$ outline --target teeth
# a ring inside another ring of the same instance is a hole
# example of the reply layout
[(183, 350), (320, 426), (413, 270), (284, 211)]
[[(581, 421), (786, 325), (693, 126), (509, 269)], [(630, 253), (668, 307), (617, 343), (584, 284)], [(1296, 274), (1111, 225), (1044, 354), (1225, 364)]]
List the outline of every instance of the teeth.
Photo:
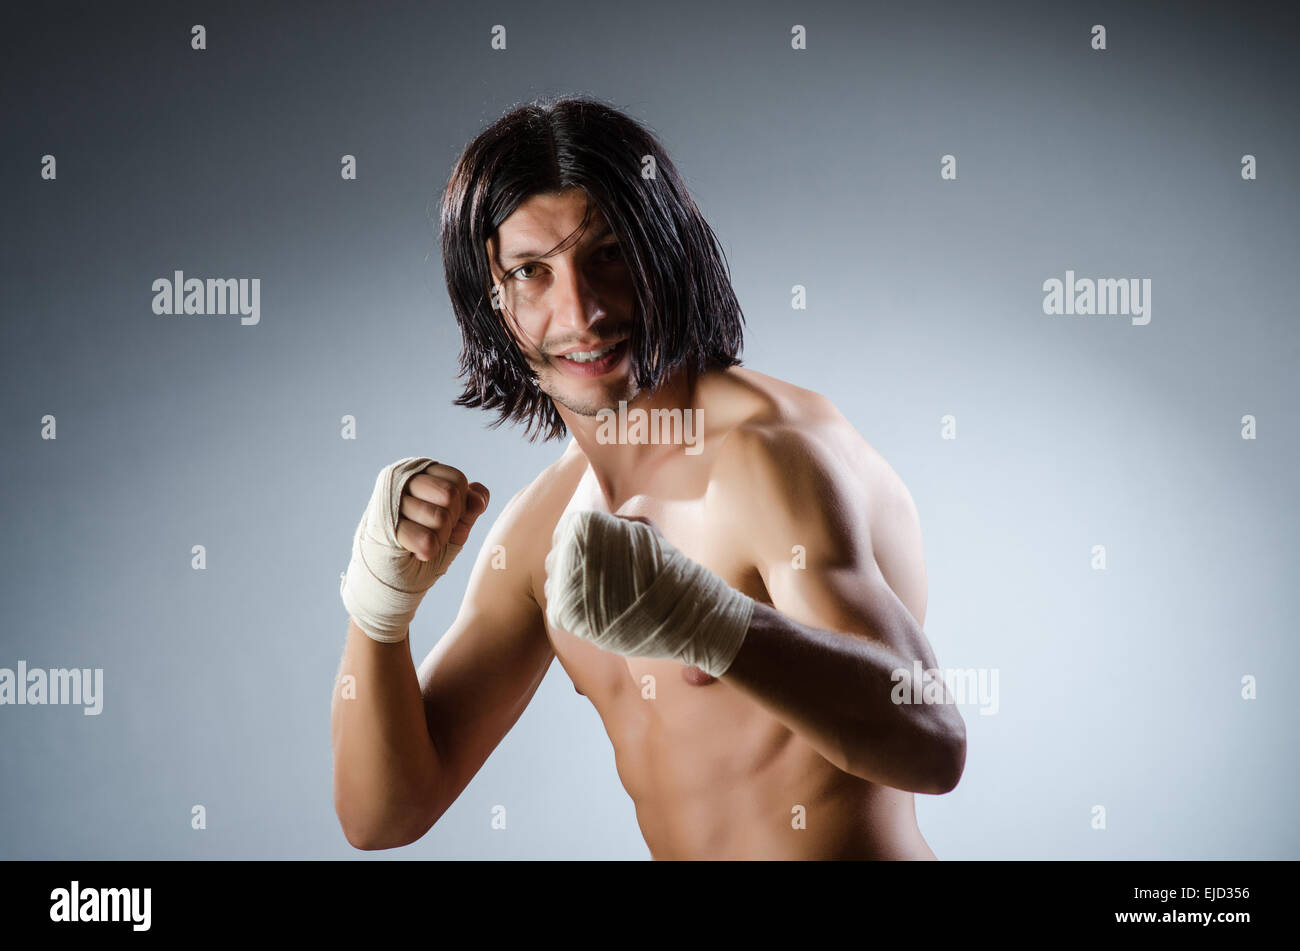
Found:
[(618, 344), (614, 344), (602, 350), (585, 352), (576, 352), (564, 355), (566, 359), (581, 363), (593, 362), (602, 358), (610, 353)]

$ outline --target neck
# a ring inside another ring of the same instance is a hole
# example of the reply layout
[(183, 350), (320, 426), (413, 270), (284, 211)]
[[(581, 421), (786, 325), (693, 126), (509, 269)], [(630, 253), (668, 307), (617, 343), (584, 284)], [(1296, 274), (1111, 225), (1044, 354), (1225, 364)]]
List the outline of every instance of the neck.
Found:
[[(589, 463), (611, 509), (616, 508), (635, 492), (639, 481), (652, 472), (655, 464), (669, 456), (678, 456), (690, 448), (690, 443), (698, 439), (703, 427), (702, 409), (696, 405), (698, 396), (698, 379), (686, 371), (678, 371), (657, 392), (643, 391), (621, 408), (617, 403), (595, 416), (579, 415), (557, 403), (556, 408)], [(670, 411), (679, 410), (684, 418), (681, 433), (685, 435), (686, 444), (660, 441), (655, 438), (665, 427), (660, 425), (652, 410)], [(633, 427), (638, 415), (646, 425), (639, 431)]]

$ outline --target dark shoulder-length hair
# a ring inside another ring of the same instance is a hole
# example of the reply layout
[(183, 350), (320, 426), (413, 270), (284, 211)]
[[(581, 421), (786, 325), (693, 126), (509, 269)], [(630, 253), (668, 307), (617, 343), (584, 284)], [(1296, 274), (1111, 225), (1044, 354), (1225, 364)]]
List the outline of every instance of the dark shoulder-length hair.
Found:
[(459, 378), (465, 378), (465, 389), (453, 404), (498, 411), (492, 429), (507, 421), (527, 423), (528, 440), (562, 438), (568, 430), (550, 398), (536, 384), (536, 377), (491, 302), (492, 275), (485, 246), (501, 223), (531, 196), (580, 187), (601, 211), (620, 242), (636, 288), (638, 321), (630, 339), (632, 369), (639, 387), (654, 390), (681, 368), (693, 374), (741, 363), (743, 315), (733, 289), (724, 253), (662, 145), (649, 129), (602, 101), (583, 95), (534, 100), (508, 111), (467, 145), (450, 174), (441, 202), (440, 227), (443, 263), (451, 304), (462, 334)]

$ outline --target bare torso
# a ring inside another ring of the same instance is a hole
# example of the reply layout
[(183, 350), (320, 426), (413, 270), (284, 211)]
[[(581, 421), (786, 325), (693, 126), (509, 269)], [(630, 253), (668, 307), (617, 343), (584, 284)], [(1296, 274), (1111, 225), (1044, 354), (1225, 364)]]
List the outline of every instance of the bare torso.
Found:
[[(575, 686), (596, 708), (613, 745), (619, 777), (633, 801), (642, 833), (654, 859), (934, 859), (915, 822), (914, 794), (863, 780), (838, 769), (761, 706), (725, 683), (675, 661), (620, 657), (546, 625), (554, 652)], [(894, 499), (901, 486), (895, 473), (825, 401), (808, 391), (746, 369), (735, 368), (702, 381), (699, 395), (705, 422), (704, 451), (695, 456), (679, 451), (663, 454), (632, 484), (608, 499), (576, 443), (532, 486), (531, 529), (548, 533), (570, 506), (652, 519), (665, 538), (685, 554), (759, 602), (772, 604), (756, 566), (745, 563), (733, 543), (735, 527), (724, 524), (715, 501), (719, 493), (744, 492), (744, 486), (720, 484), (712, 466), (728, 432), (737, 425), (796, 424), (820, 435), (830, 451), (849, 461), (867, 498)], [(869, 505), (871, 540), (884, 578), (920, 624), (924, 624), (925, 582), (919, 540), (898, 537), (907, 531), (889, 505)], [(532, 595), (544, 613), (544, 545), (529, 545)]]

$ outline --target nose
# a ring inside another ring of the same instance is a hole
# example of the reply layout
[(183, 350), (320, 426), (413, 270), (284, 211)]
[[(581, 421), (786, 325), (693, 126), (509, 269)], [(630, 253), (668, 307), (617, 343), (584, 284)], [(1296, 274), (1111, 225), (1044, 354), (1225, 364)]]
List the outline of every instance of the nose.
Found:
[(567, 263), (556, 265), (554, 283), (551, 289), (551, 323), (554, 329), (580, 332), (584, 332), (594, 323), (604, 317), (606, 313), (591, 282), (580, 268)]

